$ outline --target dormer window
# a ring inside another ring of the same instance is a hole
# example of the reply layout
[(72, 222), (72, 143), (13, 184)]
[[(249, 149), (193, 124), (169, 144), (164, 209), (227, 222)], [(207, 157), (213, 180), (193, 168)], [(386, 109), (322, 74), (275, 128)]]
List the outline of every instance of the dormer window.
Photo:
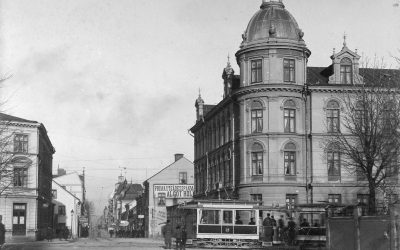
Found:
[(260, 59), (256, 60), (252, 60), (251, 63), (251, 83), (257, 83), (262, 81), (262, 60)]
[(352, 61), (348, 58), (343, 58), (340, 62), (340, 74), (341, 84), (352, 84)]

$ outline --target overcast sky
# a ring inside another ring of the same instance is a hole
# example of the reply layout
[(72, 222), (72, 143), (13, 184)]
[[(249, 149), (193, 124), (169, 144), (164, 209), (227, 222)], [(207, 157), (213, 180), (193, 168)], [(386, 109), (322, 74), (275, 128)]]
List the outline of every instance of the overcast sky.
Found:
[[(88, 198), (103, 208), (121, 170), (129, 182), (140, 183), (173, 161), (173, 153), (182, 153), (193, 162), (193, 138), (186, 132), (195, 123), (195, 112), (194, 103), (200, 87), (202, 96), (207, 104), (217, 104), (222, 98), (222, 82), (221, 75), (229, 53), (235, 71), (239, 72), (234, 56), (242, 40), (241, 36), (253, 14), (260, 8), (261, 0), (27, 0), (0, 0), (0, 74), (13, 76), (1, 86), (0, 97), (7, 102), (0, 109), (9, 114), (43, 123), (56, 150), (53, 162), (54, 173), (58, 166), (70, 172), (86, 169)], [(304, 39), (312, 54), (309, 60), (309, 66), (329, 66), (333, 47), (339, 52), (343, 43), (343, 34), (347, 33), (347, 46), (367, 58), (379, 57), (384, 59), (388, 67), (398, 68), (391, 55), (399, 56), (400, 34), (400, 8), (397, 0), (283, 0), (285, 6), (294, 17), (305, 34)]]

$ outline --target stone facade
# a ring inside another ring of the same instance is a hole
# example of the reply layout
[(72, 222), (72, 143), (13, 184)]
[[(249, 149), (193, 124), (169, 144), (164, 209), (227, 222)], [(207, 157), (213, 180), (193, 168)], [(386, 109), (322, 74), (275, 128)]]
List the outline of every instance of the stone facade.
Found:
[[(206, 105), (200, 94), (195, 103), (197, 121), (190, 131), (194, 134), (195, 198), (224, 198), (250, 200), (262, 200), (266, 206), (282, 206), (290, 207), (294, 204), (327, 202), (347, 204), (355, 204), (369, 192), (365, 184), (358, 182), (356, 176), (339, 167), (334, 172), (328, 164), (325, 141), (330, 132), (327, 124), (333, 119), (331, 113), (335, 111), (339, 120), (343, 106), (337, 97), (345, 88), (353, 88), (362, 83), (369, 70), (359, 67), (359, 55), (348, 48), (345, 39), (341, 51), (331, 54), (332, 65), (325, 67), (307, 67), (307, 61), (311, 54), (303, 39), (304, 34), (281, 1), (263, 1), (260, 10), (251, 18), (239, 50), (236, 54), (236, 60), (240, 69), (240, 75), (235, 75), (229, 61), (223, 72), (224, 98), (215, 106)], [(393, 74), (397, 72), (388, 70), (386, 73)]]
[(37, 239), (41, 239), (45, 236), (47, 227), (53, 225), (52, 196), (52, 156), (55, 152), (43, 124), (4, 114), (0, 114), (1, 128), (2, 136), (1, 140), (2, 146), (1, 154), (2, 160), (1, 173), (0, 214), (2, 215), (6, 230), (6, 238), (13, 240), (18, 238)]

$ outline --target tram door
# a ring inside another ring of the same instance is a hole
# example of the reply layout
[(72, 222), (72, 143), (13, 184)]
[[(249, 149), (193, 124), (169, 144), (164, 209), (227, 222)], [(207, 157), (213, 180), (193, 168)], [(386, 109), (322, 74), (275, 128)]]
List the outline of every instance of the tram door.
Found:
[(25, 235), (26, 233), (26, 204), (13, 204), (13, 223), (12, 234), (15, 235)]

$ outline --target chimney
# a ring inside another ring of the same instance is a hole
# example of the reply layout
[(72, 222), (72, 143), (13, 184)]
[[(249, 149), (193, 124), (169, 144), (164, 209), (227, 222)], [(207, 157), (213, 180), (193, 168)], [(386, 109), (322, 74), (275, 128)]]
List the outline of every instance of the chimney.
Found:
[(184, 155), (185, 154), (183, 154), (178, 153), (174, 155), (175, 157), (175, 162), (182, 158)]

